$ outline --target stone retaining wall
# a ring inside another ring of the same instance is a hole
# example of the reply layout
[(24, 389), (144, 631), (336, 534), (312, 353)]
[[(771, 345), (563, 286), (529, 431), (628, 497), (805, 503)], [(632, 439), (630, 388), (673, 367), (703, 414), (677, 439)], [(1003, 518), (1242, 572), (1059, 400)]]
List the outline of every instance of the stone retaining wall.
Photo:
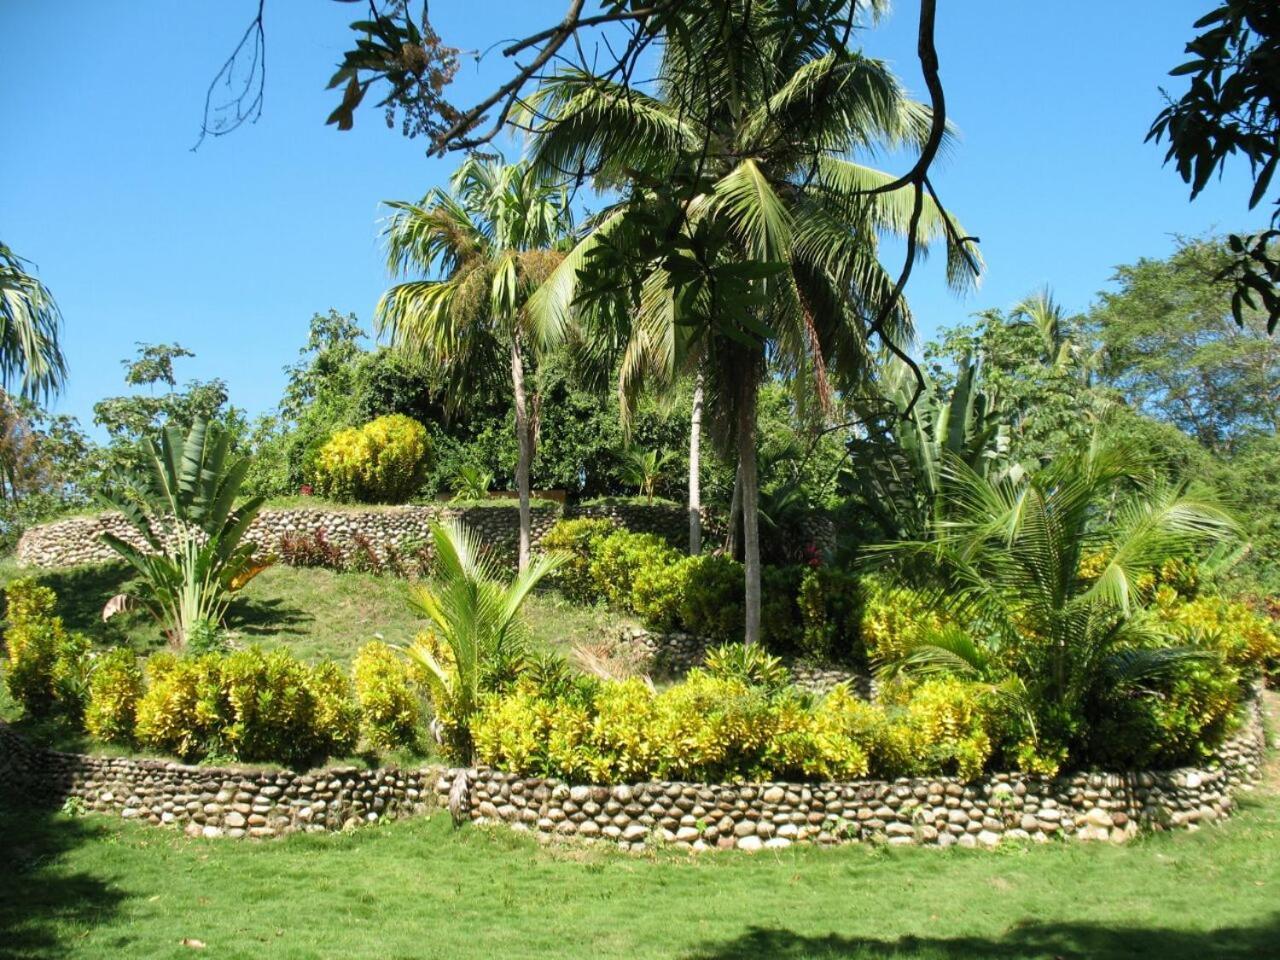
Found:
[(1043, 842), (1053, 838), (1125, 841), (1140, 829), (1194, 828), (1226, 817), (1234, 808), (1232, 790), (1256, 778), (1265, 748), (1259, 702), (1254, 700), (1246, 726), (1222, 748), (1207, 767), (1136, 773), (1079, 772), (1052, 779), (1018, 774), (995, 774), (970, 783), (943, 777), (819, 784), (712, 784), (659, 782), (612, 786), (570, 785), (559, 781), (517, 777), (492, 770), (444, 771), (437, 785), (438, 795), (447, 795), (465, 774), (466, 815), (476, 822), (502, 823), (549, 837), (573, 837), (608, 840), (629, 851), (665, 843), (694, 849), (787, 847), (793, 843), (885, 842), (892, 844), (995, 846), (1004, 839)]
[[(505, 560), (514, 562), (519, 532), (518, 509), (504, 503), (499, 506), (454, 507), (447, 504), (362, 508), (324, 507), (264, 508), (245, 535), (264, 552), (275, 552), (286, 535), (314, 535), (317, 531), (348, 556), (363, 539), (384, 557), (388, 546), (398, 549), (427, 544), (431, 521), (454, 517), (478, 532), (483, 542), (489, 545)], [(141, 548), (146, 545), (121, 515), (112, 512), (94, 516), (74, 517), (28, 528), (17, 545), (16, 558), (20, 564), (50, 568), (105, 562), (118, 557), (101, 539), (107, 531)], [(656, 533), (675, 545), (687, 545), (688, 516), (684, 507), (665, 505), (624, 505), (548, 506), (532, 508), (532, 539), (535, 546), (559, 518), (594, 517), (607, 519), (634, 532)], [(715, 517), (704, 517), (709, 529), (715, 530)]]
[(949, 777), (819, 784), (700, 784), (659, 782), (617, 786), (571, 785), (555, 780), (524, 778), (487, 769), (364, 770), (350, 767), (303, 773), (192, 766), (160, 761), (67, 754), (33, 748), (0, 722), (0, 785), (28, 800), (55, 805), (76, 797), (87, 809), (180, 829), (193, 836), (268, 837), (299, 831), (322, 832), (422, 813), (447, 800), (456, 820), (503, 824), (544, 836), (606, 840), (632, 851), (663, 842), (694, 849), (783, 847), (798, 842), (830, 844), (865, 841), (904, 844), (994, 846), (1004, 839), (1043, 841), (1053, 838), (1123, 841), (1143, 827), (1196, 829), (1233, 811), (1232, 790), (1257, 777), (1264, 749), (1260, 703), (1254, 700), (1245, 726), (1205, 767), (1146, 773), (1081, 772), (1053, 779), (1001, 773), (966, 783)]
[[(474, 530), (505, 561), (514, 564), (519, 536), (518, 509), (503, 500), (492, 506), (455, 507), (448, 504), (355, 508), (328, 506), (263, 509), (245, 535), (265, 553), (277, 552), (283, 536), (322, 533), (327, 541), (350, 556), (361, 542), (368, 543), (384, 559), (389, 546), (400, 551), (415, 545), (427, 545), (431, 521), (455, 517)], [(120, 514), (110, 512), (92, 516), (73, 517), (28, 528), (16, 547), (17, 562), (45, 569), (113, 561), (118, 557), (101, 539), (107, 531), (140, 548), (146, 545)], [(663, 504), (593, 504), (573, 506), (542, 506), (531, 509), (531, 536), (535, 548), (557, 519), (586, 517), (607, 519), (634, 532), (657, 534), (679, 548), (688, 543), (688, 515), (685, 507)], [(826, 515), (815, 514), (806, 521), (806, 538), (822, 548), (834, 545), (834, 528)], [(716, 514), (703, 510), (704, 535), (713, 539), (720, 537), (722, 525)]]

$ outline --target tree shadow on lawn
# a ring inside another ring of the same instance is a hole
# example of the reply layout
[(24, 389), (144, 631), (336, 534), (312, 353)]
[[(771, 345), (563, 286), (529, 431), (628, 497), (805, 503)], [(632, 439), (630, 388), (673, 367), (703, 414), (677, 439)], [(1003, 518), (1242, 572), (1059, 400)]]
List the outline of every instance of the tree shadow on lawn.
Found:
[(306, 625), (314, 622), (315, 617), (282, 597), (266, 598), (238, 597), (227, 611), (226, 624), (231, 631), (253, 637), (287, 635), (302, 635), (307, 633)]
[(907, 936), (895, 940), (834, 935), (808, 936), (777, 928), (753, 928), (738, 938), (702, 948), (689, 955), (692, 960), (833, 960), (840, 958), (911, 960), (1088, 960), (1125, 960), (1139, 956), (1165, 960), (1257, 960), (1280, 957), (1280, 911), (1253, 927), (1228, 927), (1209, 932), (1182, 931), (1157, 928), (1108, 926), (1086, 923), (1022, 923), (998, 939), (979, 937), (936, 938)]
[(29, 802), (0, 789), (0, 958), (51, 958), (65, 955), (75, 931), (110, 920), (122, 905), (126, 895), (98, 877), (85, 873), (67, 871), (62, 865), (63, 856), (81, 844), (99, 842), (104, 827), (86, 819), (58, 816), (51, 808), (31, 806)]

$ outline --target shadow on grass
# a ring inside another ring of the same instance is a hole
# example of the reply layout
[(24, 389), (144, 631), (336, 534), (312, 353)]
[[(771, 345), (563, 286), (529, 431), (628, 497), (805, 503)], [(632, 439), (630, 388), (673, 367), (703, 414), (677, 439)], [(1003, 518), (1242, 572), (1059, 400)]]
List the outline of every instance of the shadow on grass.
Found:
[(89, 820), (58, 815), (47, 807), (35, 807), (0, 790), (0, 956), (7, 958), (48, 958), (64, 956), (76, 931), (99, 923), (112, 922), (126, 895), (100, 878), (67, 869), (63, 861), (66, 855), (81, 844), (99, 842), (102, 828)]
[(967, 937), (939, 938), (909, 936), (896, 939), (845, 937), (837, 935), (804, 936), (785, 929), (753, 928), (741, 936), (719, 944), (705, 946), (688, 955), (693, 960), (815, 960), (891, 958), (895, 960), (1061, 960), (1118, 960), (1137, 957), (1150, 957), (1165, 960), (1256, 960), (1280, 956), (1280, 911), (1258, 926), (1221, 928), (1207, 933), (1156, 928), (1103, 926), (1089, 923), (1029, 923), (1018, 926), (1000, 938)]
[(307, 633), (306, 625), (314, 622), (314, 617), (283, 598), (262, 598), (238, 597), (229, 610), (226, 618), (228, 629), (249, 636), (303, 635)]

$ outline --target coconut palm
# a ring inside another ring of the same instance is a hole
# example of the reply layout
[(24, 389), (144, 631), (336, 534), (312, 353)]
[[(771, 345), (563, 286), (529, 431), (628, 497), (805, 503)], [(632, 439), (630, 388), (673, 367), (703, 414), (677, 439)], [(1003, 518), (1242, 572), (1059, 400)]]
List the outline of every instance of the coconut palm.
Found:
[(59, 337), (62, 320), (58, 307), (47, 287), (25, 269), (25, 261), (4, 244), (0, 242), (0, 384), (7, 392), (16, 380), (21, 395), (32, 400), (46, 398), (60, 389), (66, 377), (65, 361), (60, 348)]
[(542, 554), (510, 582), (501, 579), (496, 564), (484, 550), (475, 532), (455, 520), (431, 525), (437, 567), (436, 583), (415, 585), (410, 595), (413, 606), (431, 621), (432, 629), (406, 650), (410, 659), (422, 668), (439, 719), (443, 724), (451, 747), (459, 760), (470, 762), (473, 756), (469, 725), (483, 691), (511, 678), (521, 667), (527, 653), (526, 637), (519, 614), (522, 604), (537, 584), (564, 562), (561, 554)]
[[(575, 321), (627, 344), (618, 383), (624, 404), (647, 375), (688, 371), (691, 357), (700, 357), (711, 432), (738, 461), (742, 501), (747, 642), (759, 639), (760, 574), (756, 448), (756, 396), (768, 365), (795, 379), (802, 393), (825, 400), (862, 379), (870, 360), (869, 331), (894, 285), (878, 261), (879, 234), (906, 232), (915, 199), (908, 189), (884, 190), (894, 178), (854, 161), (853, 155), (888, 147), (917, 147), (927, 138), (929, 110), (907, 98), (884, 64), (830, 43), (839, 31), (790, 30), (795, 3), (734, 0), (721, 6), (731, 37), (695, 19), (707, 14), (695, 3), (671, 16), (690, 20), (667, 32), (656, 92), (652, 95), (571, 70), (546, 81), (529, 106), (534, 165), (551, 170), (590, 170), (602, 186), (629, 185), (625, 200), (603, 214), (533, 298), (529, 307), (544, 335), (555, 336)], [(948, 234), (948, 276), (957, 286), (971, 280), (971, 255), (951, 240), (938, 207), (926, 201), (917, 231), (921, 244)], [(883, 334), (899, 345), (910, 339), (911, 316), (902, 302), (883, 321)], [(681, 196), (673, 200), (669, 184), (687, 185)], [(608, 294), (625, 298), (630, 310), (620, 310)]]
[(652, 505), (656, 486), (661, 477), (662, 469), (671, 458), (670, 452), (628, 450), (623, 465), (623, 473), (626, 481), (637, 486), (639, 495), (645, 496), (649, 505)]
[(991, 679), (995, 665), (1020, 681), (1050, 741), (1062, 745), (1085, 732), (1069, 727), (1076, 718), (1087, 718), (1100, 697), (1136, 687), (1202, 652), (1171, 646), (1144, 610), (1144, 582), (1168, 560), (1236, 534), (1235, 522), (1217, 505), (1157, 480), (1150, 463), (1124, 446), (1094, 442), (1086, 450), (1060, 459), (1033, 474), (998, 478), (949, 455), (944, 489), (951, 502), (943, 518), (934, 520), (931, 540), (890, 545), (889, 552), (921, 555), (935, 561), (944, 581), (937, 594), (938, 604), (970, 629), (933, 637), (908, 653), (905, 663), (891, 666), (953, 672), (975, 679)]
[(519, 456), (515, 472), (520, 514), (519, 570), (527, 568), (530, 556), (530, 472), (537, 429), (535, 404), (531, 404), (525, 378), (531, 344), (525, 307), (529, 295), (549, 275), (561, 257), (552, 248), (572, 226), (566, 197), (528, 166), (472, 158), (463, 163), (451, 180), (452, 193), (433, 189), (419, 203), (388, 202), (394, 212), (384, 232), (390, 272), (396, 276), (438, 274), (438, 279), (418, 279), (400, 283), (384, 293), (375, 311), (379, 332), (387, 331), (397, 346), (420, 354), (437, 366), (450, 381), (446, 401), (454, 408), (464, 406), (478, 379), (495, 376), (505, 365), (513, 393)]

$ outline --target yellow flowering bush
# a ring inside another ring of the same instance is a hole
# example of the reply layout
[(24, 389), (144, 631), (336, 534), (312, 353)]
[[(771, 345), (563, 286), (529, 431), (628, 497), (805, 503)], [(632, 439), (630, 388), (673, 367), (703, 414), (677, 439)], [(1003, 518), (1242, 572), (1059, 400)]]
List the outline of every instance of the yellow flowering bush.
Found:
[(315, 455), (313, 465), (315, 485), (322, 495), (341, 501), (402, 503), (417, 491), (430, 466), (431, 456), (430, 439), (424, 425), (399, 413), (378, 418), (361, 427), (343, 429), (334, 433)]

